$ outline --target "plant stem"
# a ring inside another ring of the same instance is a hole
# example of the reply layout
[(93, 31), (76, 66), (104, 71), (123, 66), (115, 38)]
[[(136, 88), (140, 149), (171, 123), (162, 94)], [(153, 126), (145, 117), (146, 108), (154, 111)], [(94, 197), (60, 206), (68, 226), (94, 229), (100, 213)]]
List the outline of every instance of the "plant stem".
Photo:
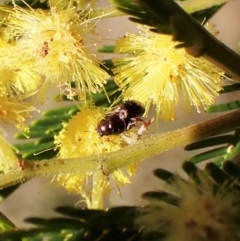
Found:
[(239, 69), (240, 61), (240, 56), (225, 45), (215, 38), (208, 33), (208, 36), (205, 36), (205, 50), (203, 55), (201, 56), (207, 59), (219, 67), (228, 74), (235, 79), (239, 81), (240, 81), (240, 67)]
[(209, 60), (215, 64), (232, 77), (239, 81), (240, 81), (240, 70), (239, 66), (240, 60), (240, 56), (217, 39), (202, 26), (192, 17), (188, 14), (172, 0), (139, 0), (141, 4), (149, 10), (155, 17), (155, 18), (164, 19), (169, 26), (171, 26), (173, 34), (173, 39), (182, 43), (180, 46), (186, 49), (187, 53), (195, 57), (203, 57)]
[(60, 174), (79, 173), (84, 174), (88, 172), (95, 172), (101, 169), (105, 175), (108, 175), (120, 168), (123, 168), (131, 164), (137, 164), (146, 159), (172, 149), (182, 146), (216, 135), (231, 131), (240, 126), (240, 110), (238, 110), (233, 112), (196, 125), (192, 125), (185, 128), (161, 134), (150, 135), (143, 138), (133, 145), (111, 153), (108, 153), (86, 157), (65, 159), (60, 159), (37, 161), (24, 161), (24, 170), (17, 172), (15, 171), (0, 175), (0, 188), (2, 188), (34, 178), (39, 177), (52, 176)]

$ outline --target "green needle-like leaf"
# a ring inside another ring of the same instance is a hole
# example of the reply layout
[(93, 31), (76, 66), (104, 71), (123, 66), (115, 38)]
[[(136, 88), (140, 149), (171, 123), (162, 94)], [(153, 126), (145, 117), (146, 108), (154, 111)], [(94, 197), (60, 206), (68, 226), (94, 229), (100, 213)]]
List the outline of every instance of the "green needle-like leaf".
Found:
[[(59, 227), (55, 229), (51, 227), (43, 227), (45, 228), (26, 229), (9, 231), (5, 232), (0, 232), (0, 240), (9, 241), (29, 241), (42, 240), (40, 241), (46, 240), (50, 240), (49, 237), (53, 238), (53, 236), (56, 241), (60, 241), (67, 240), (65, 239), (69, 236), (76, 235), (83, 232), (82, 228), (78, 228), (78, 230), (62, 230)], [(78, 239), (80, 240), (84, 240), (82, 236), (82, 239)], [(74, 240), (72, 239), (67, 239), (68, 240)], [(64, 233), (61, 232), (64, 231), (66, 232)]]
[(68, 207), (64, 206), (65, 207), (59, 207), (55, 209), (55, 211), (63, 215), (74, 218), (81, 219), (91, 218), (93, 216), (101, 215), (105, 212), (102, 210), (93, 210), (81, 209), (77, 209), (72, 207)]
[(42, 144), (48, 142), (53, 142), (54, 141), (54, 137), (52, 136), (47, 136), (49, 137), (44, 137), (39, 139), (34, 142), (34, 145), (37, 145)]
[(161, 169), (157, 169), (154, 171), (154, 175), (163, 180), (167, 182), (171, 182), (173, 181), (175, 177), (171, 172)]
[(214, 164), (218, 166), (219, 167), (223, 166), (221, 165), (227, 160), (223, 157), (225, 156), (220, 156), (222, 157), (219, 157), (214, 160)]
[(221, 185), (225, 183), (227, 181), (228, 177), (226, 174), (213, 163), (208, 163), (206, 166), (206, 170), (210, 175), (217, 183)]
[(225, 4), (221, 4), (213, 6), (212, 7), (197, 11), (191, 14), (191, 16), (195, 19), (200, 23), (202, 23), (208, 21), (221, 7)]
[(225, 162), (224, 162), (223, 166), (223, 170), (230, 176), (234, 177), (235, 178), (240, 178), (240, 167), (232, 162), (231, 161), (227, 161)]
[(201, 141), (192, 143), (186, 146), (185, 149), (185, 150), (190, 151), (199, 149), (203, 148), (208, 147), (219, 145), (232, 143), (233, 141), (233, 136), (231, 135), (221, 135), (223, 136), (218, 136), (211, 138), (206, 139)]
[(29, 149), (35, 148), (35, 143), (33, 142), (22, 142), (24, 143), (14, 144), (13, 146), (16, 152), (21, 154), (25, 152), (26, 151), (31, 150)]
[[(107, 59), (103, 61), (102, 60), (102, 65), (101, 65), (104, 70), (111, 76), (112, 76), (114, 75), (113, 70), (114, 66), (115, 67), (111, 59)], [(109, 86), (109, 82), (113, 82), (116, 83), (113, 81), (108, 81), (107, 85), (106, 85), (105, 89), (108, 93), (107, 88)]]
[(223, 155), (227, 153), (227, 147), (220, 147), (222, 148), (218, 148), (204, 152), (197, 155), (189, 159), (188, 160), (188, 161), (193, 163), (196, 164), (209, 159), (217, 157)]
[(182, 166), (182, 168), (185, 172), (186, 173), (190, 176), (195, 183), (199, 184), (200, 182), (198, 175), (198, 169), (193, 163), (189, 162), (184, 162)]
[(8, 230), (12, 230), (16, 228), (14, 224), (1, 212), (0, 213), (0, 230), (6, 231)]
[(184, 162), (182, 166), (182, 168), (189, 176), (193, 177), (197, 174), (198, 168), (192, 163), (188, 162)]
[(105, 45), (98, 47), (97, 51), (98, 49), (98, 52), (103, 53), (114, 53), (115, 46), (108, 45)]
[(49, 137), (53, 135), (54, 134), (50, 133), (46, 134), (46, 131), (43, 129), (39, 130), (36, 130), (24, 133), (19, 133), (14, 136), (16, 140), (17, 139), (23, 139), (36, 138), (40, 138), (44, 136), (45, 136)]
[(43, 116), (48, 117), (56, 117), (64, 115), (70, 115), (67, 113), (73, 109), (77, 109), (76, 105), (73, 106), (72, 104), (71, 106), (67, 106), (54, 109), (53, 109), (43, 112)]
[(32, 161), (36, 160), (36, 161), (44, 159), (51, 159), (55, 157), (57, 155), (58, 151), (58, 150), (51, 149), (49, 150), (42, 150), (42, 151), (37, 153), (35, 152), (27, 152), (23, 154), (22, 153), (22, 157), (24, 160), (28, 160)]
[(45, 127), (47, 126), (56, 124), (56, 122), (60, 122), (69, 120), (69, 115), (58, 115), (60, 116), (48, 117), (44, 117), (40, 119), (36, 120), (32, 121), (30, 127)]
[[(22, 154), (22, 158), (27, 160), (31, 160), (32, 157), (35, 160), (40, 160), (38, 156), (39, 155), (41, 154), (42, 155), (46, 152), (45, 156), (46, 155), (57, 154), (57, 152), (58, 151), (54, 150), (55, 146), (53, 142), (48, 142), (44, 143), (41, 144), (37, 145), (36, 145), (29, 150), (25, 152)], [(50, 151), (52, 152), (49, 152)]]
[(160, 191), (154, 191), (150, 192), (147, 192), (142, 195), (142, 198), (147, 200), (149, 201), (153, 200), (154, 202), (154, 200), (163, 201), (172, 205), (177, 206), (179, 205), (180, 198), (174, 195), (170, 194), (166, 192)]
[(50, 227), (54, 229), (77, 229), (84, 225), (84, 223), (80, 221), (68, 218), (53, 218), (49, 219), (37, 218), (28, 218), (24, 220), (26, 221), (25, 222), (41, 226), (46, 227)]
[(232, 101), (227, 103), (215, 105), (210, 106), (206, 108), (206, 112), (209, 113), (214, 113), (227, 111), (239, 109), (240, 107), (240, 101), (238, 100), (234, 101)]
[(220, 91), (219, 92), (220, 94), (225, 93), (227, 93), (240, 90), (240, 84), (238, 83), (234, 84), (233, 84), (222, 87), (224, 88)]
[(47, 134), (45, 135), (54, 134), (60, 131), (60, 129), (61, 131), (63, 127), (62, 123), (58, 123), (60, 124), (56, 124), (48, 127), (45, 132)]

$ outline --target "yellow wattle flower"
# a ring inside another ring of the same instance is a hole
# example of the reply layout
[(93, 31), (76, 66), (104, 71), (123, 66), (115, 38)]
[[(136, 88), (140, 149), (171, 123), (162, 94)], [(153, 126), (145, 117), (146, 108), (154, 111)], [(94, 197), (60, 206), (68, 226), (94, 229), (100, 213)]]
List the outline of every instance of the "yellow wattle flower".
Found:
[(117, 41), (115, 49), (115, 53), (125, 53), (125, 57), (113, 60), (116, 66), (115, 71), (116, 76), (115, 81), (123, 92), (122, 99), (132, 99), (140, 101), (144, 104), (147, 110), (152, 104), (156, 110), (158, 117), (164, 119), (176, 119), (176, 110), (182, 106), (188, 110), (193, 105), (199, 113), (201, 107), (205, 108), (209, 105), (213, 104), (218, 93), (221, 89), (221, 78), (224, 73), (211, 63), (203, 58), (195, 58), (187, 54), (184, 49), (174, 47), (178, 44), (172, 40), (172, 37), (168, 35), (158, 34), (150, 31), (148, 27), (139, 26), (139, 33), (135, 34), (127, 33), (125, 37)]
[(7, 43), (6, 40), (0, 38), (0, 96), (8, 96), (8, 98), (16, 98), (16, 94), (20, 99), (28, 97), (35, 94), (42, 81), (42, 77), (34, 70), (33, 66), (33, 62), (28, 62), (24, 61), (18, 53), (14, 42)]
[(25, 102), (20, 99), (16, 97), (12, 99), (5, 96), (0, 96), (0, 123), (3, 124), (11, 124), (15, 126), (20, 129), (24, 129), (26, 127), (25, 123), (26, 119), (31, 117), (31, 111), (35, 110), (35, 108), (29, 103)]
[[(55, 143), (59, 150), (59, 158), (66, 158), (83, 157), (116, 151), (128, 145), (120, 135), (113, 135), (100, 137), (96, 130), (96, 128), (99, 122), (104, 116), (104, 111), (98, 108), (91, 107), (83, 109), (67, 123), (64, 124), (64, 128), (55, 138)], [(136, 173), (137, 168), (132, 165), (126, 166), (125, 174), (120, 170), (115, 171), (108, 176), (105, 175), (100, 162), (98, 168), (94, 167), (92, 171), (84, 174), (65, 174), (56, 176), (54, 180), (59, 182), (63, 186), (70, 192), (80, 193), (88, 207), (89, 208), (103, 208), (103, 198), (111, 189), (111, 180), (113, 180), (117, 186), (130, 183), (130, 176)]]
[[(108, 74), (100, 68), (100, 62), (96, 59), (95, 54), (91, 52), (89, 47), (94, 45), (89, 43), (89, 39), (95, 27), (95, 22), (87, 16), (81, 18), (74, 7), (67, 7), (64, 9), (58, 9), (52, 6), (49, 11), (35, 10), (30, 8), (25, 10), (16, 5), (12, 9), (2, 8), (9, 13), (6, 23), (6, 27), (11, 29), (12, 38), (16, 39), (16, 51), (24, 62), (34, 62), (34, 68), (39, 75), (44, 77), (44, 82), (39, 93), (38, 100), (43, 102), (49, 83), (60, 88), (61, 93), (66, 94), (68, 98), (78, 95), (80, 99), (85, 99), (88, 92), (94, 93), (99, 90), (107, 80)], [(74, 87), (71, 86), (74, 81)]]
[(3, 137), (0, 133), (0, 171), (4, 173), (7, 173), (8, 171), (15, 170), (20, 170), (19, 161), (18, 163), (18, 158), (14, 152), (12, 148)]

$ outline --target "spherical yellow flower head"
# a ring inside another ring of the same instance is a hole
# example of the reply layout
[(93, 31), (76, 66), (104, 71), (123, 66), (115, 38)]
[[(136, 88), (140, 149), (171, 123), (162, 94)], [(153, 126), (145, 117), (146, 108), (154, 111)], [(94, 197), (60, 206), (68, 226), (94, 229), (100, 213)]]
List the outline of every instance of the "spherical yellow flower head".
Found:
[[(55, 143), (59, 150), (59, 158), (65, 158), (82, 157), (116, 151), (128, 145), (120, 135), (101, 136), (97, 133), (96, 129), (100, 120), (104, 118), (104, 112), (98, 108), (87, 108), (82, 110), (66, 124), (64, 124), (64, 128), (55, 138)], [(55, 179), (69, 191), (81, 194), (89, 208), (103, 208), (103, 197), (110, 189), (110, 185), (109, 178), (104, 174), (104, 170), (101, 170), (101, 164), (99, 160), (99, 169), (86, 173), (63, 175), (58, 175)], [(124, 175), (120, 170), (116, 171), (110, 175), (117, 185), (122, 185), (130, 182), (129, 177), (133, 173), (132, 166), (127, 168), (126, 172), (128, 176)], [(90, 194), (84, 190), (91, 189)]]
[(218, 241), (223, 240), (235, 240), (236, 236), (238, 236), (238, 222), (237, 222), (240, 212), (239, 199), (239, 191), (235, 182), (231, 187), (228, 183), (218, 188), (214, 182), (204, 175), (199, 175), (200, 185), (187, 182), (185, 180), (178, 178), (171, 184), (174, 189), (173, 191), (177, 199), (179, 196), (179, 205), (175, 206), (166, 202), (159, 200), (152, 200), (146, 209), (142, 210), (136, 223), (145, 229), (145, 233), (154, 232), (166, 234), (165, 241), (171, 241), (178, 240), (191, 241), (214, 240)]
[[(9, 71), (10, 76), (6, 75), (5, 74), (5, 78), (2, 79), (6, 86), (7, 82), (8, 83), (8, 87), (11, 86), (13, 96), (14, 95), (18, 94), (17, 95), (22, 98), (27, 98), (34, 95), (38, 92), (39, 88), (41, 85), (43, 78), (36, 72), (32, 61), (24, 62), (24, 63), (21, 61), (17, 61), (15, 64), (15, 68), (8, 69)], [(0, 69), (0, 75), (4, 74), (6, 70), (7, 69), (3, 69), (3, 73), (2, 74)], [(9, 77), (8, 79), (6, 78)]]
[(17, 94), (18, 98), (25, 98), (35, 94), (40, 85), (42, 81), (42, 77), (34, 70), (32, 61), (27, 62), (22, 58), (18, 54), (15, 45), (12, 43), (8, 43), (1, 39), (0, 40), (0, 96), (7, 96), (11, 98), (15, 98)]
[(59, 157), (63, 158), (67, 158), (80, 157), (94, 155), (109, 152), (115, 151), (127, 145), (122, 138), (118, 135), (113, 135), (100, 137), (96, 129), (100, 120), (104, 118), (104, 112), (97, 108), (86, 108), (73, 117), (69, 122), (64, 124), (64, 128), (55, 139), (55, 144), (60, 148), (59, 153)]
[(30, 118), (31, 116), (30, 112), (36, 109), (28, 103), (24, 102), (19, 99), (15, 98), (14, 99), (10, 99), (5, 96), (0, 96), (0, 123), (3, 124), (12, 124), (18, 128), (21, 129), (25, 128), (25, 122), (26, 118)]
[[(38, 74), (45, 77), (45, 82), (38, 97), (39, 101), (44, 101), (45, 93), (47, 89), (46, 85), (51, 82), (55, 86), (59, 86), (62, 92), (70, 98), (77, 95), (84, 100), (87, 92), (96, 92), (105, 83), (108, 76), (99, 66), (100, 63), (95, 59), (94, 54), (90, 53), (89, 48), (89, 43), (85, 44), (85, 36), (93, 31), (95, 24), (91, 19), (79, 17), (74, 7), (61, 10), (52, 7), (48, 12), (44, 11), (31, 9), (26, 10), (16, 6), (11, 10), (9, 10), (9, 15), (6, 25), (12, 29), (12, 33), (15, 38), (19, 36), (16, 44), (18, 53), (25, 61), (29, 61), (34, 60), (36, 70)], [(71, 86), (71, 82), (75, 83), (74, 90)]]
[(19, 167), (18, 159), (11, 146), (6, 141), (0, 133), (0, 171), (4, 173), (6, 173), (11, 170), (20, 170), (20, 165)]
[(114, 60), (116, 67), (115, 71), (116, 75), (115, 80), (122, 90), (124, 99), (132, 99), (141, 101), (148, 109), (151, 105), (155, 106), (158, 117), (164, 119), (174, 119), (176, 115), (176, 110), (182, 103), (186, 109), (190, 109), (190, 106), (195, 106), (199, 112), (201, 106), (205, 107), (214, 103), (215, 98), (221, 88), (221, 77), (223, 73), (208, 61), (202, 58), (195, 58), (187, 54), (183, 48), (176, 49), (176, 42), (172, 41), (172, 36), (164, 35), (151, 32), (147, 27), (139, 27), (139, 34), (133, 34), (129, 33), (123, 38), (116, 42), (116, 52), (128, 54), (126, 57)]

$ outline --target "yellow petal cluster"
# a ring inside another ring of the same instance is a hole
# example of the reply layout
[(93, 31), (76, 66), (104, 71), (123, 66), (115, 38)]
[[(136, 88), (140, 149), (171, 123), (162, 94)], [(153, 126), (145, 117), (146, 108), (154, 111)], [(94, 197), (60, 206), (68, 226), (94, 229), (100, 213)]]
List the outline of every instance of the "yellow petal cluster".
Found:
[(22, 129), (25, 127), (25, 123), (26, 119), (31, 117), (31, 112), (36, 109), (30, 104), (26, 102), (24, 102), (16, 98), (14, 99), (10, 99), (6, 97), (2, 96), (0, 96), (0, 124), (11, 124), (15, 126), (20, 129)]
[[(31, 63), (38, 76), (43, 77), (41, 89), (38, 98), (40, 102), (44, 101), (46, 92), (50, 84), (60, 88), (61, 93), (66, 94), (70, 100), (74, 96), (78, 95), (80, 99), (85, 99), (87, 93), (98, 91), (106, 81), (108, 75), (99, 67), (100, 63), (95, 57), (94, 53), (91, 52), (89, 46), (95, 45), (89, 41), (95, 26), (95, 22), (87, 16), (79, 16), (75, 8), (68, 6), (62, 9), (51, 7), (49, 11), (35, 10), (30, 8), (26, 9), (21, 8), (16, 5), (11, 9), (5, 9), (9, 14), (5, 24), (10, 31), (9, 39), (15, 39), (15, 50), (18, 55), (25, 64)], [(36, 79), (32, 79), (32, 82), (40, 82)], [(86, 37), (88, 34), (89, 38)]]
[(19, 128), (24, 127), (24, 123), (27, 118), (31, 116), (30, 113), (34, 108), (31, 103), (26, 103), (26, 98), (27, 98), (36, 93), (36, 90), (40, 84), (41, 78), (34, 70), (31, 62), (26, 62), (22, 61), (16, 50), (14, 42), (8, 42), (0, 36), (0, 123), (8, 124), (12, 124)]
[(20, 170), (19, 161), (18, 163), (18, 158), (12, 148), (7, 142), (1, 134), (0, 135), (0, 171), (4, 173), (6, 173), (11, 170)]
[[(59, 4), (58, 7), (51, 6), (49, 11), (35, 10), (26, 4), (26, 8), (21, 8), (14, 3), (14, 7), (1, 7), (0, 11), (2, 18), (0, 22), (0, 84), (1, 112), (0, 121), (6, 123), (15, 123), (19, 126), (23, 126), (25, 119), (29, 115), (29, 111), (34, 109), (32, 105), (25, 103), (33, 100), (28, 98), (37, 94), (36, 100), (43, 103), (45, 99), (46, 93), (51, 85), (60, 89), (60, 93), (66, 95), (71, 100), (75, 95), (84, 100), (89, 92), (93, 93), (97, 91), (102, 87), (108, 77), (107, 73), (99, 67), (100, 63), (96, 58), (94, 53), (89, 49), (95, 44), (89, 41), (92, 36), (96, 23), (90, 17), (86, 10), (86, 16), (79, 16), (75, 8), (69, 3)], [(9, 116), (16, 117), (10, 120)], [(14, 107), (18, 109), (9, 109)]]
[(139, 31), (137, 34), (127, 33), (125, 37), (117, 41), (115, 51), (118, 53), (124, 53), (125, 57), (113, 60), (116, 66), (115, 71), (116, 76), (115, 81), (123, 91), (122, 95), (124, 99), (132, 99), (140, 101), (145, 105), (148, 110), (152, 104), (156, 110), (158, 117), (162, 119), (175, 119), (177, 109), (185, 109), (189, 110), (193, 105), (199, 113), (201, 107), (205, 108), (209, 105), (213, 104), (218, 93), (221, 88), (223, 72), (210, 62), (202, 58), (195, 58), (187, 54), (183, 48), (174, 48), (178, 43), (172, 41), (172, 37), (168, 35), (158, 34), (150, 31), (148, 27), (143, 26), (139, 26)]
[[(98, 108), (89, 107), (82, 110), (67, 123), (64, 124), (64, 128), (55, 138), (55, 143), (59, 150), (59, 157), (64, 159), (65, 158), (82, 157), (116, 151), (128, 145), (120, 135), (113, 135), (100, 137), (96, 130), (98, 123), (104, 116), (104, 111)], [(57, 181), (62, 185), (70, 192), (80, 193), (88, 207), (89, 208), (103, 208), (103, 198), (111, 189), (111, 181), (117, 186), (130, 183), (130, 176), (136, 173), (136, 167), (130, 166), (126, 167), (124, 174), (120, 169), (107, 176), (102, 169), (100, 162), (99, 163), (99, 168), (87, 173), (82, 173), (78, 174), (58, 175), (53, 179)], [(97, 158), (95, 162), (98, 162)]]
[(32, 95), (36, 93), (37, 89), (41, 85), (42, 78), (34, 69), (34, 65), (33, 61), (23, 61), (16, 48), (15, 43), (8, 43), (2, 38), (0, 38), (0, 96), (6, 96), (14, 98), (17, 95), (19, 99), (23, 99)]

